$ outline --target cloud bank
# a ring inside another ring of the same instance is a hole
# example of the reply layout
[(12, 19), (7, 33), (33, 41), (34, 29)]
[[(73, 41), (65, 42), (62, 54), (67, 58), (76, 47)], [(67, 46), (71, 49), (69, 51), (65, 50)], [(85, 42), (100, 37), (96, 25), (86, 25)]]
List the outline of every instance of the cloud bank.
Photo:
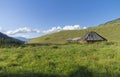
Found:
[(12, 30), (5, 32), (7, 35), (12, 35), (24, 33), (39, 33), (40, 31), (36, 29), (32, 29), (25, 27), (21, 28), (19, 28), (15, 30), (12, 31)]
[(12, 34), (12, 36), (16, 35), (25, 36), (25, 34), (31, 33), (44, 34), (48, 34), (57, 32), (65, 30), (76, 30), (85, 29), (88, 27), (82, 27), (79, 25), (72, 25), (74, 26), (69, 25), (68, 26), (60, 27), (61, 26), (55, 27), (50, 28), (52, 29), (44, 30), (33, 29), (26, 27), (20, 28), (13, 30), (9, 30), (5, 32), (4, 33), (11, 36)]
[(88, 27), (80, 27), (80, 25), (75, 25), (71, 26), (67, 25), (69, 26), (59, 27), (54, 27), (48, 30), (42, 31), (45, 35), (46, 34), (57, 32), (64, 30), (75, 30), (86, 29)]

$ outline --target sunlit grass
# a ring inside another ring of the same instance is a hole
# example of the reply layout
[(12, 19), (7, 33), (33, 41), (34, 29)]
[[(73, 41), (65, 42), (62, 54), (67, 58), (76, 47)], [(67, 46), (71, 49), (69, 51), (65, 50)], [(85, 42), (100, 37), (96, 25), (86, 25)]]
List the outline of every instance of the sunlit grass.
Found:
[(119, 77), (120, 73), (120, 53), (119, 49), (120, 43), (110, 43), (106, 42), (104, 43), (86, 44), (77, 44), (59, 45), (41, 46), (30, 46), (11, 48), (1, 48), (0, 51), (0, 76), (3, 77)]

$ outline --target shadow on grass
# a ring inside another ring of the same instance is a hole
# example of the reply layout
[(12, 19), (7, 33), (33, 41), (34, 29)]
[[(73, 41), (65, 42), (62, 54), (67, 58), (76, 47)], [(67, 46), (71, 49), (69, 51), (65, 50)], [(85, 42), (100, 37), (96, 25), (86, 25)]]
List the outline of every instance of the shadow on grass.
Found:
[(89, 71), (86, 67), (80, 66), (78, 69), (68, 74), (68, 77), (93, 77), (92, 73), (93, 75), (93, 73)]
[(90, 70), (87, 69), (89, 68), (83, 67), (79, 67), (77, 70), (70, 73), (69, 74), (67, 77), (120, 77), (120, 73), (112, 73), (115, 71), (110, 72), (112, 71), (106, 69), (106, 72), (102, 72), (98, 70), (95, 72), (94, 72)]
[(22, 72), (25, 74), (18, 74), (20, 73), (16, 74), (11, 74), (5, 73), (7, 74), (3, 73), (5, 74), (0, 73), (0, 77), (120, 77), (120, 76), (119, 72), (118, 74), (113, 74), (109, 72), (105, 72), (103, 73), (99, 72), (99, 70), (96, 72), (89, 71), (86, 67), (80, 66), (82, 67), (80, 67), (76, 70), (72, 72), (71, 71), (68, 75), (56, 74), (50, 74), (40, 73), (26, 72)]
[[(43, 74), (43, 73), (27, 73), (27, 74), (0, 74), (0, 77), (63, 77), (62, 75), (61, 76), (56, 74)], [(64, 76), (65, 77), (65, 76)]]

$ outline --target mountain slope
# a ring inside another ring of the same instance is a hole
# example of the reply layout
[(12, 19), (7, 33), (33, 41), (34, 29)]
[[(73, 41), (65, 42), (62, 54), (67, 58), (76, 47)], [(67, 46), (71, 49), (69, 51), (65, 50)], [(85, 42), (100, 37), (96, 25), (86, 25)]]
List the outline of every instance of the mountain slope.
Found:
[(5, 46), (14, 46), (18, 45), (23, 44), (23, 42), (19, 40), (8, 36), (0, 32), (0, 47)]
[(38, 43), (47, 44), (45, 43), (49, 44), (48, 43), (60, 44), (64, 44), (68, 41), (66, 41), (68, 38), (81, 37), (86, 34), (86, 33), (90, 31), (94, 31), (106, 38), (108, 41), (120, 42), (120, 19), (115, 19), (117, 20), (110, 21), (104, 24), (100, 25), (96, 27), (86, 29), (82, 30), (73, 30), (63, 31), (51, 34), (46, 35), (41, 37), (36, 38), (28, 42), (29, 43)]

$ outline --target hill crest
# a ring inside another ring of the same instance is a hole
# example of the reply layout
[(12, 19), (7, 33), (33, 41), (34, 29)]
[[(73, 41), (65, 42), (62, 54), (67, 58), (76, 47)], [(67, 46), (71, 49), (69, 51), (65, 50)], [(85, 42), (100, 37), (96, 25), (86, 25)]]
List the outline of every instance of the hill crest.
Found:
[(61, 31), (56, 33), (50, 34), (40, 37), (33, 39), (27, 43), (29, 44), (33, 43), (48, 44), (64, 44), (68, 42), (66, 40), (69, 38), (81, 37), (85, 35), (86, 33), (90, 31), (94, 31), (101, 35), (107, 39), (108, 39), (108, 41), (120, 42), (120, 35), (119, 37), (120, 31), (120, 18), (107, 22), (104, 24), (98, 26), (85, 29), (81, 30), (73, 30)]

